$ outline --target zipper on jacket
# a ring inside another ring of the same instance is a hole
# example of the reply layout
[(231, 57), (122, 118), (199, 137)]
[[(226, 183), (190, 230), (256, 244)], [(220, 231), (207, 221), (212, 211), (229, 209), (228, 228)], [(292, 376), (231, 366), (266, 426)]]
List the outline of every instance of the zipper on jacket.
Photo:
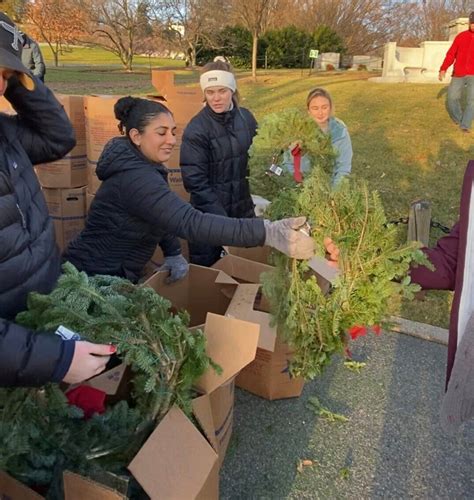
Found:
[(22, 222), (22, 226), (25, 230), (27, 228), (26, 221), (26, 219), (23, 212), (20, 207), (18, 203), (16, 203), (16, 206), (21, 217)]

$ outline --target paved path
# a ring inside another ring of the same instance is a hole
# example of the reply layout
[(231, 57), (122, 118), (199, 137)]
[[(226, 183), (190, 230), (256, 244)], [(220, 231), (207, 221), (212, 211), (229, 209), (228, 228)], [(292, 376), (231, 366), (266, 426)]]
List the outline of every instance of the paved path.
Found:
[[(379, 498), (474, 499), (474, 422), (469, 424), (454, 438), (443, 435), (438, 422), (438, 414), (444, 383), (446, 346), (393, 332), (359, 339), (351, 345), (354, 358), (368, 363), (361, 373), (354, 373), (343, 366), (342, 359), (337, 358), (322, 377), (306, 385), (302, 398), (270, 402), (237, 390), (234, 434), (221, 475), (221, 498), (226, 499), (280, 498), (303, 499), (372, 499)], [(348, 423), (330, 423), (315, 415), (306, 402), (313, 395), (332, 411), (347, 415)], [(300, 459), (312, 460), (315, 464), (297, 472), (297, 465)]]

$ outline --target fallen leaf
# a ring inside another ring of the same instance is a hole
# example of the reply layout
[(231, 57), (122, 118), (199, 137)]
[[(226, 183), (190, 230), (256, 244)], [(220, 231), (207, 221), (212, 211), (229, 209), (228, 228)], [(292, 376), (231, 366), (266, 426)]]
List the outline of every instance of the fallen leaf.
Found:
[(316, 464), (315, 463), (313, 460), (307, 459), (300, 459), (298, 462), (297, 467), (297, 471), (298, 473), (302, 473), (305, 467), (311, 467)]

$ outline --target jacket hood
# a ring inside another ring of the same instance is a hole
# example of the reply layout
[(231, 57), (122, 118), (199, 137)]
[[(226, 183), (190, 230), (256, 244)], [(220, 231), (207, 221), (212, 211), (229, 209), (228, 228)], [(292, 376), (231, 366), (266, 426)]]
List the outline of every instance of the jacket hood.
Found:
[(106, 144), (97, 164), (96, 171), (98, 178), (102, 181), (118, 173), (130, 170), (144, 168), (156, 168), (166, 175), (167, 171), (166, 166), (148, 160), (136, 147), (134, 147), (126, 137), (117, 137), (112, 139)]

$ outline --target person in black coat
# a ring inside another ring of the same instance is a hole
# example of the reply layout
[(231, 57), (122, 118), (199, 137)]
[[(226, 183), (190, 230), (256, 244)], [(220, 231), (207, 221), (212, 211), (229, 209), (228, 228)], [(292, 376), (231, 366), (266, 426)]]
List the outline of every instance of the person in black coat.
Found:
[(0, 13), (0, 95), (4, 95), (16, 111), (16, 116), (0, 115), (0, 386), (34, 386), (63, 380), (70, 383), (79, 382), (96, 374), (103, 370), (113, 348), (84, 342), (64, 341), (58, 335), (33, 332), (12, 322), (17, 313), (25, 309), (27, 296), (30, 291), (49, 293), (55, 284), (60, 272), (60, 259), (54, 236), (54, 229), (32, 163), (49, 162), (63, 157), (75, 144), (73, 129), (63, 109), (51, 92), (37, 79), (33, 78), (21, 62), (21, 36), (16, 26), (6, 15)]
[(88, 274), (106, 274), (125, 277), (134, 282), (140, 280), (145, 265), (151, 257), (158, 243), (164, 252), (164, 268), (170, 271), (169, 282), (185, 277), (188, 269), (188, 263), (181, 254), (178, 236), (193, 242), (208, 243), (212, 245), (257, 246), (266, 244), (276, 248), (295, 258), (310, 258), (314, 252), (314, 241), (298, 229), (306, 222), (304, 217), (272, 222), (261, 219), (239, 219), (218, 215), (203, 213), (184, 201), (170, 189), (167, 180), (167, 171), (163, 163), (169, 159), (176, 141), (176, 126), (171, 112), (160, 103), (145, 99), (125, 97), (118, 100), (115, 106), (115, 115), (125, 136), (114, 138), (107, 143), (97, 163), (97, 175), (102, 183), (91, 205), (84, 229), (76, 239), (69, 244), (63, 257)]
[[(189, 123), (184, 132), (180, 152), (180, 164), (184, 187), (190, 194), (190, 203), (197, 209), (203, 212), (231, 217), (244, 218), (255, 217), (254, 204), (251, 197), (248, 179), (248, 150), (256, 133), (257, 123), (251, 112), (245, 108), (239, 106), (235, 77), (229, 64), (221, 60), (217, 60), (204, 66), (200, 81), (206, 103), (204, 107)], [(193, 243), (189, 245), (191, 262), (199, 265), (210, 266), (218, 260), (222, 252), (221, 247)]]

